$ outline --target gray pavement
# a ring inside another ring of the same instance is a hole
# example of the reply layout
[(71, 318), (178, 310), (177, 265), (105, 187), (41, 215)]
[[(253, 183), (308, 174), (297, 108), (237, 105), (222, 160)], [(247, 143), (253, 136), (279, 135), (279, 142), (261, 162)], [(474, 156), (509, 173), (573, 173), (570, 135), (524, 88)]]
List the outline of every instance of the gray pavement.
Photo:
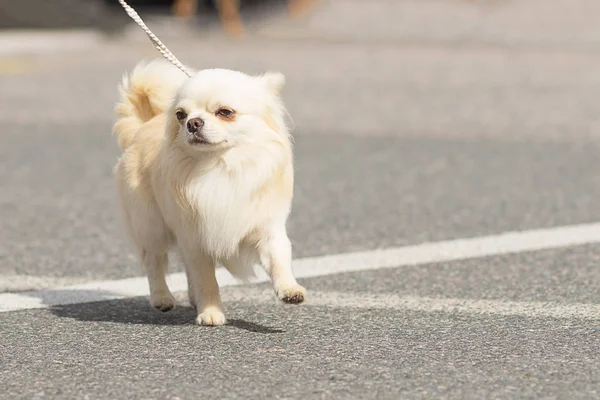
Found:
[(415, 398), (595, 398), (598, 394), (598, 329), (586, 323), (512, 317), (455, 315), (446, 313), (424, 313), (372, 310), (348, 307), (341, 308), (260, 306), (243, 302), (227, 304), (231, 324), (219, 329), (202, 329), (190, 324), (194, 315), (190, 308), (180, 308), (169, 314), (157, 316), (143, 300), (61, 307), (49, 312), (11, 313), (1, 328), (3, 349), (15, 354), (4, 365), (4, 385), (6, 398), (146, 398), (375, 398), (380, 399)]
[[(294, 120), (297, 173), (296, 197), (289, 228), (297, 258), (600, 221), (600, 101), (600, 32), (594, 16), (600, 9), (594, 0), (560, 1), (360, 1), (324, 1), (308, 18), (294, 22), (275, 13), (262, 21), (254, 15), (249, 24), (251, 35), (240, 43), (224, 38), (217, 29), (176, 26), (167, 18), (152, 19), (159, 34), (183, 61), (195, 67), (228, 67), (256, 73), (275, 68), (288, 76), (284, 95)], [(600, 319), (562, 318), (499, 313), (483, 306), (479, 311), (409, 309), (394, 303), (374, 309), (360, 299), (393, 295), (427, 299), (551, 305), (600, 304), (599, 244), (335, 275), (301, 280), (310, 292), (332, 297), (326, 302), (291, 307), (277, 304), (265, 284), (223, 289), (229, 324), (213, 330), (192, 325), (194, 312), (184, 303), (166, 315), (151, 310), (145, 297), (0, 313), (0, 398), (176, 399), (215, 398), (334, 398), (413, 399), (563, 398), (592, 399), (600, 397)], [(116, 218), (112, 168), (119, 152), (110, 133), (117, 81), (138, 59), (158, 56), (149, 42), (132, 27), (122, 39), (112, 39), (88, 51), (0, 57), (0, 291), (20, 291), (68, 283), (142, 276)], [(334, 292), (347, 294), (346, 301), (333, 297)]]

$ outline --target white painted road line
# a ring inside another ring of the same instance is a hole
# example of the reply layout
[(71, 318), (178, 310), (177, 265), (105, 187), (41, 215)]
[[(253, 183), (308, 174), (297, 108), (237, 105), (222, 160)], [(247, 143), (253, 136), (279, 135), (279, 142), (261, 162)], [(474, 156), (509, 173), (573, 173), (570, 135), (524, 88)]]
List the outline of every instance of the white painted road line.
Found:
[[(562, 319), (600, 320), (600, 304), (541, 302), (492, 300), (484, 299), (479, 300), (454, 298), (435, 298), (412, 296), (403, 296), (387, 293), (382, 294), (331, 292), (309, 292), (310, 305), (330, 307), (365, 309), (385, 309), (430, 312), (440, 312), (452, 314), (471, 314), (534, 317), (542, 317)], [(273, 292), (269, 290), (265, 291), (249, 290), (244, 290), (237, 292), (227, 291), (223, 297), (225, 301), (236, 301), (267, 304), (276, 302)]]
[[(347, 272), (372, 270), (422, 264), (444, 262), (500, 255), (551, 249), (595, 243), (600, 243), (600, 223), (594, 223), (545, 229), (514, 232), (468, 239), (461, 239), (428, 243), (411, 246), (300, 259), (294, 262), (294, 270), (297, 277), (306, 278)], [(148, 295), (146, 277), (140, 277), (113, 281), (94, 282), (78, 285), (27, 292), (0, 294), (0, 312), (37, 308), (43, 308), (59, 305), (90, 302)], [(185, 291), (188, 287), (183, 273), (169, 275), (169, 285), (172, 291)], [(220, 286), (229, 286), (242, 284), (221, 269), (217, 273)], [(263, 272), (255, 282), (265, 281), (266, 277)]]
[(63, 277), (34, 276), (28, 275), (0, 275), (0, 293), (4, 292), (19, 291), (29, 291), (57, 287), (61, 287), (69, 285), (80, 284), (90, 280), (83, 278)]

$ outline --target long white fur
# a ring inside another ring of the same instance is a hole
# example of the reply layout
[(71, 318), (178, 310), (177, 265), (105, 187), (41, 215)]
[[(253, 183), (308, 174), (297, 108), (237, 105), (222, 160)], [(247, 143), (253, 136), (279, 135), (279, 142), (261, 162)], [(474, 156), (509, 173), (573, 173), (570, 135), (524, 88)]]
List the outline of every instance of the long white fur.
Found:
[[(305, 289), (296, 282), (291, 269), (291, 246), (285, 227), (290, 210), (293, 193), (293, 157), (290, 136), (284, 121), (285, 109), (279, 93), (285, 81), (283, 75), (276, 73), (255, 77), (235, 71), (220, 69), (200, 70), (190, 80), (179, 70), (163, 60), (139, 64), (120, 86), (121, 99), (116, 108), (118, 119), (113, 128), (123, 152), (115, 168), (125, 224), (148, 275), (152, 305), (162, 310), (173, 309), (174, 299), (166, 284), (167, 252), (173, 248), (179, 250), (185, 263), (190, 290), (190, 302), (198, 308), (198, 324), (219, 325), (225, 322), (214, 274), (216, 264), (222, 264), (234, 275), (243, 279), (252, 276), (254, 264), (261, 263), (271, 277), (277, 297), (286, 302), (296, 303), (304, 301)], [(201, 118), (204, 122), (203, 134), (211, 145), (192, 145), (185, 121), (181, 124), (174, 115), (181, 109), (185, 110), (188, 118)], [(220, 118), (215, 112), (224, 106), (236, 111), (233, 119)]]

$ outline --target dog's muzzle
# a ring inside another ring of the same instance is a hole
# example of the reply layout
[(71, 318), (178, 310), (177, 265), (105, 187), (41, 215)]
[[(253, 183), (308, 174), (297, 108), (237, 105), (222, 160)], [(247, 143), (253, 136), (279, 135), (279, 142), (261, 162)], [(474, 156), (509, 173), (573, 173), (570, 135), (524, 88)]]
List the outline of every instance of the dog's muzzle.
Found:
[(186, 126), (189, 133), (189, 141), (192, 143), (208, 143), (208, 142), (202, 132), (203, 128), (205, 124), (201, 118), (193, 118), (188, 120)]
[(202, 129), (204, 125), (204, 121), (200, 118), (193, 118), (187, 121), (187, 128), (189, 132), (189, 133), (194, 134), (199, 133)]

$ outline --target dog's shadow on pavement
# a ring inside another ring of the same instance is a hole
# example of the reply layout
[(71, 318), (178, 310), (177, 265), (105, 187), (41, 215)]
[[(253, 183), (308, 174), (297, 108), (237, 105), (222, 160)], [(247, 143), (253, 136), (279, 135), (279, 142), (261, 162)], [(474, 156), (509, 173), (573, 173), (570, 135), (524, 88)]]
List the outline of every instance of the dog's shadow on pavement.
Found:
[[(107, 322), (134, 325), (156, 325), (163, 326), (194, 325), (197, 313), (195, 309), (190, 306), (178, 304), (175, 309), (168, 312), (160, 312), (149, 305), (147, 298), (141, 298), (110, 300), (54, 306), (50, 307), (50, 312), (57, 317), (89, 322)], [(254, 333), (268, 334), (282, 333), (286, 331), (239, 319), (229, 319), (225, 325)]]

